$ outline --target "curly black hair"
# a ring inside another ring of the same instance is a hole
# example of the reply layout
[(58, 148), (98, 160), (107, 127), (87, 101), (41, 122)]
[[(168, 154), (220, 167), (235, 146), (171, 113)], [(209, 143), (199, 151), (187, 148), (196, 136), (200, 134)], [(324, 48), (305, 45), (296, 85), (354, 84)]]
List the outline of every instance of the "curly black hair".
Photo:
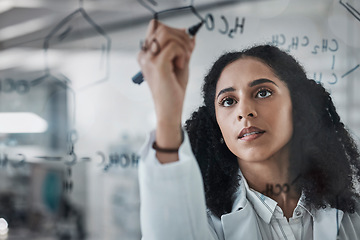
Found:
[(236, 191), (239, 186), (240, 177), (238, 173), (239, 167), (236, 156), (220, 140), (222, 135), (216, 120), (214, 102), (217, 82), (224, 68), (231, 63), (239, 59), (250, 57), (256, 58), (271, 68), (275, 75), (286, 84), (290, 92), (293, 110), (293, 135), (291, 141), (290, 163), (289, 172), (292, 180), (291, 184), (299, 194), (304, 193), (306, 203), (317, 209), (330, 206), (352, 214), (355, 210), (355, 205), (359, 195), (355, 190), (354, 182), (360, 182), (360, 169), (359, 152), (355, 142), (341, 121), (330, 95), (322, 85), (306, 77), (306, 73), (302, 67), (292, 56), (276, 47), (269, 45), (259, 45), (240, 52), (230, 52), (223, 55), (216, 61), (205, 78), (202, 91), (204, 103), (186, 122), (185, 127), (188, 133), (193, 151), (202, 173), (207, 207), (215, 215), (219, 217), (231, 211)]

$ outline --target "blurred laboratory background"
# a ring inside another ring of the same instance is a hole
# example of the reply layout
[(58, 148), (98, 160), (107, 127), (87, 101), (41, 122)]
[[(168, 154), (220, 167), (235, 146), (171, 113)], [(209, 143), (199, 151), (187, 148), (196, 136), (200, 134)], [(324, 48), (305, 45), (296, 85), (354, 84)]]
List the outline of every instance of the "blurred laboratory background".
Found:
[(226, 51), (242, 49), (253, 45), (266, 43), (278, 46), (296, 57), (305, 68), (309, 77), (323, 84), (331, 93), (342, 119), (359, 144), (360, 133), (360, 71), (360, 1), (354, 0), (169, 0), (0, 0), (0, 240), (77, 240), (141, 240), (139, 208), (140, 204), (137, 174), (139, 151), (148, 134), (155, 126), (154, 108), (146, 82), (140, 85), (134, 84), (131, 79), (139, 70), (136, 58), (149, 21), (155, 16), (161, 21), (171, 26), (185, 28), (204, 20), (205, 24), (196, 37), (196, 47), (191, 61), (190, 78), (184, 107), (183, 122), (201, 103), (201, 86), (204, 75), (218, 56)]

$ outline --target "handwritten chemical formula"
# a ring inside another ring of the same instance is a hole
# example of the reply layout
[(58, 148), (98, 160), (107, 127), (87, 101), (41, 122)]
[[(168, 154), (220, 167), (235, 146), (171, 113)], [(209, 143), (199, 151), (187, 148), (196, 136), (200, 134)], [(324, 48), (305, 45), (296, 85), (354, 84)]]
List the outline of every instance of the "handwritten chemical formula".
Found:
[[(340, 49), (340, 45), (337, 39), (333, 38), (323, 38), (317, 41), (313, 41), (310, 37), (305, 35), (299, 36), (287, 36), (284, 34), (274, 34), (271, 38), (270, 44), (277, 46), (283, 49), (288, 52), (297, 51), (302, 51), (306, 53), (309, 53), (315, 57), (320, 55), (324, 55), (329, 56), (330, 61), (329, 68), (324, 70), (331, 72), (331, 77), (325, 80), (327, 84), (333, 85), (338, 83), (339, 79), (345, 78), (359, 68), (360, 64), (357, 64), (341, 74), (337, 73), (335, 68), (336, 62), (336, 54)], [(323, 79), (323, 72), (313, 72), (313, 79), (319, 83), (323, 83), (325, 79)]]
[(186, 9), (190, 10), (199, 20), (203, 22), (207, 30), (210, 31), (218, 30), (217, 32), (230, 38), (234, 38), (236, 33), (242, 34), (244, 33), (245, 23), (245, 17), (241, 18), (237, 16), (234, 20), (222, 14), (217, 20), (212, 13), (206, 13), (205, 17), (201, 16), (194, 5), (194, 0), (179, 2), (181, 1), (177, 2), (177, 6), (174, 2), (169, 5), (168, 1), (140, 0), (137, 0), (141, 5), (153, 13), (154, 19), (158, 19), (159, 15), (172, 12), (180, 12)]
[(60, 156), (56, 157), (52, 156), (45, 156), (41, 157), (35, 156), (31, 156), (29, 157), (22, 153), (14, 154), (7, 153), (6, 151), (0, 151), (0, 170), (10, 169), (8, 168), (15, 169), (24, 168), (27, 164), (32, 162), (34, 158), (42, 159), (49, 162), (55, 162), (64, 163), (65, 167), (65, 178), (63, 182), (63, 191), (69, 194), (73, 191), (74, 185), (72, 178), (72, 166), (79, 163), (84, 162), (94, 162), (103, 172), (108, 172), (112, 169), (121, 169), (126, 170), (137, 169), (140, 157), (139, 155), (133, 152), (113, 152), (108, 155), (101, 151), (97, 151), (95, 155), (91, 157), (78, 157), (75, 155)]
[(324, 38), (319, 42), (311, 42), (309, 37), (307, 36), (296, 36), (288, 37), (287, 38), (285, 34), (276, 34), (272, 36), (272, 40), (270, 43), (276, 46), (284, 48), (285, 50), (289, 52), (292, 50), (308, 50), (313, 54), (315, 55), (323, 53), (331, 52), (333, 53), (338, 51), (339, 49), (339, 44), (337, 40), (333, 38), (331, 39)]
[(220, 34), (228, 36), (229, 38), (233, 38), (236, 36), (235, 34), (239, 33), (238, 35), (240, 35), (244, 33), (245, 23), (245, 16), (240, 19), (241, 18), (237, 17), (232, 21), (227, 17), (223, 15), (220, 16), (220, 19), (215, 19), (213, 14), (209, 13), (205, 16), (204, 21), (207, 30), (210, 31), (214, 31), (216, 28)]
[[(8, 165), (14, 168), (23, 167), (29, 160), (34, 158), (41, 159), (52, 162), (59, 162), (63, 161), (67, 166), (71, 166), (76, 164), (80, 162), (87, 162), (94, 161), (98, 162), (98, 165), (104, 167), (103, 170), (106, 171), (112, 167), (129, 168), (137, 168), (140, 156), (133, 152), (129, 153), (115, 152), (109, 153), (108, 157), (103, 151), (97, 151), (93, 157), (78, 157), (75, 155), (57, 156), (59, 157), (51, 156), (31, 156), (29, 157), (22, 153), (12, 154), (2, 151), (0, 154), (0, 167), (5, 169)], [(71, 161), (69, 160), (71, 157)]]

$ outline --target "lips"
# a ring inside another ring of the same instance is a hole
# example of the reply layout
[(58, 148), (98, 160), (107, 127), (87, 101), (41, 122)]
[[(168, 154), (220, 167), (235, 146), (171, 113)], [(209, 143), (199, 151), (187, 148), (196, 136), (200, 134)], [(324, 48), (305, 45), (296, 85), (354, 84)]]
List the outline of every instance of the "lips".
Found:
[(248, 127), (250, 128), (246, 128), (242, 129), (238, 136), (239, 139), (244, 140), (252, 140), (257, 138), (261, 136), (265, 131), (256, 127)]

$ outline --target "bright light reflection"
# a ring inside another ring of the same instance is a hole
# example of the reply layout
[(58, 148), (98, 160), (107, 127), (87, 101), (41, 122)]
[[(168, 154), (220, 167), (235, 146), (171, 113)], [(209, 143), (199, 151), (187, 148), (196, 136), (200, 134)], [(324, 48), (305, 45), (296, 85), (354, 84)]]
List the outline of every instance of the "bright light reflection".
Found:
[(2, 236), (7, 235), (8, 231), (8, 225), (7, 221), (3, 218), (0, 218), (0, 236)]
[(48, 126), (47, 122), (42, 118), (35, 114), (30, 112), (3, 112), (1, 113), (0, 114), (0, 133), (39, 133), (44, 132), (47, 130)]

